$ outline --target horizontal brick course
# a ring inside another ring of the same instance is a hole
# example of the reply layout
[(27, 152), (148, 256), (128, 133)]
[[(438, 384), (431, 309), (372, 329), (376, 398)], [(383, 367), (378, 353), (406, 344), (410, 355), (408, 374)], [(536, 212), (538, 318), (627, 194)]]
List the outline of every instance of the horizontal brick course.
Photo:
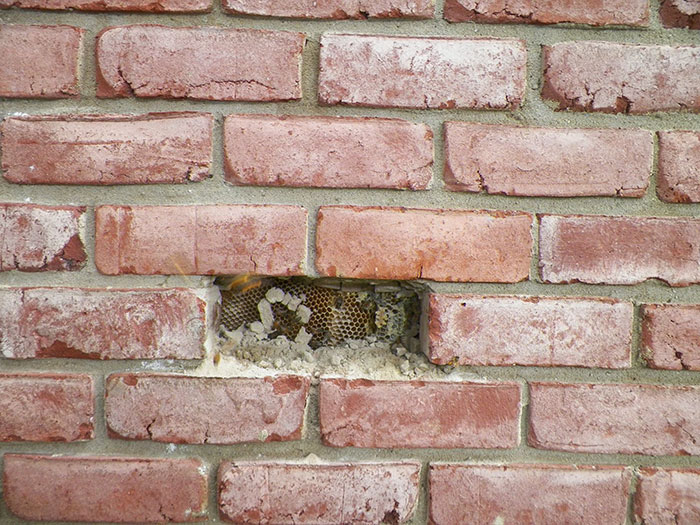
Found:
[(661, 0), (660, 12), (659, 12), (662, 23), (665, 27), (683, 27), (693, 29), (700, 29), (700, 3), (696, 0)]
[(13, 7), (47, 10), (72, 10), (93, 11), (97, 12), (106, 11), (148, 12), (153, 13), (162, 12), (189, 13), (209, 11), (212, 5), (211, 0), (159, 0), (155, 2), (151, 0), (0, 0), (0, 8)]
[(641, 352), (648, 366), (659, 369), (682, 370), (700, 370), (700, 305), (658, 304), (648, 304), (642, 306), (642, 347)]
[(661, 131), (659, 135), (659, 167), (657, 179), (657, 194), (662, 201), (675, 203), (700, 202), (700, 132), (686, 131)]
[(700, 522), (700, 469), (672, 469), (650, 468), (640, 468), (635, 497), (634, 514), (637, 521), (646, 524), (665, 524), (692, 525)]
[(334, 0), (319, 2), (315, 0), (277, 0), (270, 2), (263, 0), (224, 0), (223, 5), (225, 10), (234, 14), (321, 19), (354, 19), (377, 18), (432, 18), (434, 11), (434, 0)]

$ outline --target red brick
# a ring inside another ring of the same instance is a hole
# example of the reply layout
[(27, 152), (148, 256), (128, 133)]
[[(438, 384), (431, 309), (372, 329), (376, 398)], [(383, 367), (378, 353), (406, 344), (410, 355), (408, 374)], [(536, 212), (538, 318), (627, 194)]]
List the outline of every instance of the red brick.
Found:
[(660, 17), (662, 22), (665, 27), (683, 27), (693, 29), (700, 29), (700, 2), (697, 0), (661, 0), (660, 13)]
[(532, 246), (531, 227), (532, 217), (529, 213), (500, 211), (496, 212), (412, 209), (379, 207), (325, 206), (319, 210), (316, 242), (318, 271), (323, 275), (343, 277), (410, 280), (419, 278), (440, 281), (479, 282), (517, 282), (528, 278)]
[(611, 368), (630, 368), (630, 360), (633, 307), (632, 303), (606, 299), (490, 296), (429, 294), (427, 298), (425, 316), (428, 320), (428, 331), (424, 350), (432, 362), (439, 364), (457, 362), (461, 365), (478, 366), (526, 365), (535, 366), (569, 366)]
[(261, 441), (284, 441), (300, 439), (310, 379), (293, 376), (268, 377), (263, 379), (198, 377), (178, 375), (128, 374), (113, 374), (107, 379), (105, 399), (105, 415), (110, 436), (119, 438), (179, 443), (203, 443), (226, 444)]
[(659, 132), (659, 169), (657, 179), (657, 195), (662, 201), (675, 203), (700, 202), (700, 132), (686, 131), (670, 131), (666, 132)]
[(563, 523), (585, 525), (614, 524), (623, 525), (626, 521), (630, 474), (620, 467), (600, 467), (545, 465), (516, 465), (504, 466), (486, 465), (432, 464), (430, 468), (430, 523), (434, 525), (460, 525), (468, 523)]
[(326, 445), (335, 447), (396, 448), (509, 448), (517, 446), (519, 439), (520, 387), (515, 383), (477, 383), (402, 381), (383, 381), (329, 379), (321, 381), (319, 405), (322, 440)]
[(511, 195), (564, 197), (577, 196), (607, 196), (642, 197), (648, 185), (653, 163), (653, 136), (651, 131), (607, 129), (561, 129), (531, 128), (456, 122), (446, 122), (445, 127), (445, 184), (449, 190)]
[(700, 370), (700, 305), (678, 305), (648, 304), (642, 306), (642, 354), (648, 366), (659, 369), (682, 370)]
[(307, 212), (303, 207), (276, 205), (202, 205), (197, 206), (99, 206), (96, 211), (96, 237), (95, 256), (98, 269), (104, 274), (235, 274), (248, 272), (267, 275), (297, 275), (301, 273), (306, 253), (306, 228)]
[(433, 149), (432, 144), (433, 133), (427, 125), (392, 119), (277, 116), (267, 115), (234, 115), (226, 118), (224, 126), (224, 143), (226, 162), (226, 179), (233, 184), (246, 184), (264, 186), (299, 186), (345, 188), (386, 188), (422, 190), (427, 188), (432, 176)]
[(56, 441), (67, 442), (93, 439), (94, 435), (94, 392), (92, 378), (86, 375), (54, 374), (0, 374), (0, 441)]
[(3, 59), (0, 63), (0, 97), (53, 98), (62, 98), (78, 96), (78, 66), (83, 30), (79, 28), (66, 26), (14, 25), (0, 25), (0, 55)]
[(330, 0), (319, 2), (315, 0), (277, 0), (270, 2), (266, 0), (224, 0), (223, 6), (226, 11), (236, 14), (264, 16), (328, 19), (404, 18), (416, 18), (421, 19), (432, 18), (434, 13), (434, 0)]
[(511, 109), (519, 106), (525, 91), (526, 53), (524, 42), (517, 40), (439, 38), (428, 38), (336, 34), (322, 36), (321, 45), (319, 87), (319, 100), (324, 104), (339, 104), (378, 107), (434, 108)]
[(206, 303), (192, 291), (181, 289), (159, 290), (112, 290), (65, 288), (10, 288), (0, 291), (0, 334), (5, 334), (0, 343), (1, 354), (9, 358), (43, 358), (47, 357), (109, 359), (198, 359), (204, 356), (203, 346), (207, 333)]
[(150, 25), (107, 28), (99, 34), (96, 48), (97, 64), (97, 96), (102, 97), (153, 97), (248, 101), (281, 101), (301, 98), (300, 72), (301, 54), (305, 37), (299, 33), (264, 31), (251, 29), (203, 28), (178, 28)]
[(0, 271), (17, 270), (31, 272), (41, 271), (78, 270), (82, 268), (87, 257), (81, 237), (82, 221), (85, 208), (70, 206), (50, 206), (23, 204), (0, 204)]
[(595, 5), (589, 0), (552, 0), (545, 2), (534, 0), (445, 0), (444, 16), (448, 21), (455, 22), (472, 21), (482, 23), (516, 23), (539, 24), (573, 23), (595, 25), (620, 25), (647, 26), (649, 21), (649, 11), (648, 0), (606, 0), (605, 5)]
[(211, 9), (211, 0), (160, 0), (156, 2), (149, 0), (0, 0), (0, 8), (14, 7), (31, 9), (54, 10), (109, 11), (144, 12), (203, 12)]
[(534, 448), (587, 453), (611, 453), (661, 455), (700, 455), (700, 406), (698, 402), (700, 387), (667, 386), (630, 384), (579, 384), (531, 383), (530, 388), (530, 425), (528, 441)]
[(3, 486), (5, 501), (10, 511), (21, 518), (29, 520), (64, 521), (160, 523), (172, 521), (200, 521), (206, 517), (207, 495), (207, 479), (205, 468), (199, 460), (186, 458), (180, 459), (106, 457), (55, 457), (32, 455), (5, 454)]
[(542, 96), (559, 104), (558, 109), (572, 109), (580, 111), (591, 111), (637, 113), (686, 109), (700, 111), (700, 46), (631, 45), (607, 42), (580, 42), (557, 43), (543, 48), (545, 66)]
[(700, 220), (689, 218), (618, 217), (596, 216), (563, 216), (545, 215), (540, 217), (540, 270), (543, 281), (551, 283), (564, 283), (579, 282), (599, 284), (635, 284), (651, 278), (661, 279), (672, 286), (684, 286), (700, 281)]
[(219, 470), (219, 505), (222, 519), (236, 523), (257, 524), (281, 523), (342, 525), (350, 523), (360, 525), (386, 523), (397, 524), (406, 522), (413, 513), (417, 503), (420, 464), (412, 462), (396, 463), (363, 463), (301, 464), (274, 462), (241, 461), (233, 463), (224, 461)]
[(685, 525), (692, 525), (700, 523), (700, 469), (675, 469), (641, 468), (635, 496), (635, 516), (638, 522), (650, 525), (662, 524)]
[(19, 117), (9, 118), (2, 124), (2, 166), (5, 178), (11, 182), (37, 184), (126, 184), (177, 183), (201, 180), (208, 177), (211, 163), (212, 135), (213, 120), (211, 115), (192, 113), (162, 113), (137, 116), (123, 115), (64, 115)]

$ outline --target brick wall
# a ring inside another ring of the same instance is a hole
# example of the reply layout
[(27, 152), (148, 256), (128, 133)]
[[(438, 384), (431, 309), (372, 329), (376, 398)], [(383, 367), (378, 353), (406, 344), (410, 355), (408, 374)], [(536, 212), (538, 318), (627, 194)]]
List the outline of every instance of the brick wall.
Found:
[[(457, 524), (473, 523), (700, 524), (700, 12), (699, 0), (604, 0), (501, 1), (441, 0), (276, 0), (0, 0), (0, 473), (0, 523), (50, 521)], [(427, 282), (420, 341), (428, 363), (414, 379), (379, 372), (296, 374), (272, 363), (264, 374), (244, 374), (226, 359), (214, 364), (216, 291), (212, 275), (246, 273), (281, 276), (299, 275)]]

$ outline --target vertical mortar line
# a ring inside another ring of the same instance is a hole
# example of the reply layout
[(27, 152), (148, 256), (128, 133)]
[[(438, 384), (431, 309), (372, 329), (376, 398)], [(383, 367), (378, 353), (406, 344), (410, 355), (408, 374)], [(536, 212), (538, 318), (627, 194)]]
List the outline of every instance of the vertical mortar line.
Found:
[(307, 218), (307, 250), (305, 274), (309, 276), (318, 276), (319, 274), (316, 265), (316, 241), (318, 218), (318, 213), (320, 205), (307, 206), (308, 217)]
[(523, 101), (520, 107), (514, 112), (516, 116), (522, 116), (523, 123), (527, 125), (545, 125), (545, 120), (551, 120), (553, 111), (545, 104), (541, 96), (541, 89), (544, 77), (544, 72), (545, 66), (543, 61), (542, 42), (538, 39), (525, 39), (525, 46), (527, 55), (526, 60), (526, 87)]
[(533, 218), (531, 226), (532, 247), (531, 254), (531, 259), (529, 280), (541, 285), (544, 284), (540, 277), (539, 270), (540, 249), (539, 244), (540, 241), (539, 236), (539, 228), (540, 220), (537, 213), (532, 213)]
[[(80, 106), (84, 105), (86, 99), (94, 99), (96, 95), (96, 41), (97, 35), (101, 28), (98, 21), (94, 19), (87, 19), (87, 22), (93, 22), (84, 27), (83, 42), (80, 58), (79, 67), (81, 94)], [(92, 26), (97, 22), (98, 28)]]
[(633, 301), (633, 321), (631, 339), (631, 369), (645, 369), (645, 363), (642, 354), (641, 344), (642, 344), (641, 332), (642, 318), (642, 304), (636, 301)]
[(435, 12), (434, 16), (435, 22), (445, 22), (444, 19), (444, 8), (445, 0), (435, 0)]
[(421, 465), (420, 470), (418, 490), (418, 496), (414, 513), (411, 523), (414, 525), (425, 525), (428, 523), (429, 513), (429, 478), (430, 460), (425, 459), (420, 461)]
[(630, 466), (628, 468), (631, 473), (628, 488), (629, 486), (629, 490), (627, 504), (626, 522), (625, 525), (635, 525), (634, 508), (634, 502), (635, 496), (639, 482), (639, 466)]
[(660, 12), (660, 0), (650, 0), (649, 5), (649, 29), (654, 30), (664, 29), (659, 14)]
[(519, 423), (519, 438), (520, 442), (517, 449), (524, 452), (530, 449), (527, 438), (528, 436), (530, 409), (530, 385), (528, 380), (523, 380), (521, 384), (521, 411)]
[(652, 156), (652, 162), (648, 188), (645, 196), (650, 199), (654, 200), (655, 203), (660, 201), (657, 195), (659, 164), (659, 159), (660, 145), (659, 134), (657, 130), (652, 130), (652, 141), (653, 145)]
[(312, 381), (310, 386), (309, 393), (304, 413), (302, 435), (302, 440), (308, 443), (318, 444), (322, 446), (321, 439), (320, 423), (319, 402), (319, 386)]
[(310, 31), (304, 31), (306, 38), (305, 44), (302, 52), (301, 75), (301, 84), (302, 92), (301, 105), (307, 110), (315, 110), (318, 104), (318, 84), (320, 60), (320, 40), (323, 32), (315, 29)]
[(223, 460), (219, 461), (215, 459), (212, 460), (201, 458), (209, 470), (208, 475), (208, 499), (207, 503), (208, 515), (208, 522), (212, 523), (220, 523), (218, 504), (218, 473), (219, 467)]
[(98, 275), (101, 275), (97, 268), (95, 259), (96, 241), (96, 224), (95, 219), (96, 205), (86, 206), (86, 210), (83, 216), (83, 229), (82, 233), (84, 234), (83, 242), (87, 256), (87, 263), (81, 272), (86, 272)]
[(209, 111), (213, 116), (212, 139), (212, 154), (211, 173), (212, 177), (209, 183), (218, 183), (226, 187), (230, 186), (225, 181), (225, 174), (224, 165), (225, 161), (224, 146), (224, 127), (223, 123), (225, 116), (229, 114), (224, 107), (219, 110)]
[(96, 372), (93, 376), (95, 397), (95, 420), (94, 424), (95, 434), (94, 441), (104, 446), (108, 441), (105, 408), (105, 390), (106, 380), (103, 366), (98, 366)]
[(436, 121), (422, 121), (429, 126), (433, 134), (433, 154), (432, 177), (432, 182), (428, 191), (434, 190), (441, 191), (445, 191), (444, 177), (445, 165), (445, 159), (444, 118), (440, 118)]

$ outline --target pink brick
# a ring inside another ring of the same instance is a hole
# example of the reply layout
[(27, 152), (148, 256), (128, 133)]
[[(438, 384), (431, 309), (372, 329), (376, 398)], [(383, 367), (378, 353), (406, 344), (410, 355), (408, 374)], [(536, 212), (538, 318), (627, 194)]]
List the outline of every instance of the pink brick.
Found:
[(569, 108), (580, 111), (592, 111), (638, 113), (687, 109), (696, 111), (700, 110), (700, 46), (635, 45), (606, 42), (565, 42), (543, 47), (545, 68), (542, 94), (544, 98), (557, 102), (560, 110)]
[(99, 206), (96, 211), (96, 240), (95, 255), (97, 267), (103, 274), (114, 275), (123, 273), (138, 274), (226, 274), (251, 273), (267, 275), (301, 275), (306, 252), (307, 211), (302, 207), (277, 205), (202, 205), (197, 206)]
[(172, 459), (111, 457), (56, 457), (33, 455), (5, 454), (3, 486), (5, 501), (9, 510), (18, 517), (28, 520), (57, 521), (118, 522), (160, 523), (174, 521), (184, 522), (201, 521), (207, 517), (207, 478), (204, 466), (198, 459)]
[(675, 469), (641, 468), (635, 496), (634, 514), (638, 522), (650, 525), (662, 524), (683, 525), (692, 525), (700, 523), (700, 469)]
[(531, 383), (530, 388), (530, 424), (528, 440), (532, 447), (543, 449), (587, 453), (612, 453), (658, 455), (700, 455), (700, 406), (698, 402), (700, 387), (627, 384), (581, 384)]
[(660, 304), (648, 304), (642, 306), (642, 354), (648, 366), (659, 369), (682, 370), (700, 370), (700, 305)]
[(700, 132), (686, 131), (668, 131), (659, 133), (659, 169), (657, 179), (657, 193), (660, 199), (666, 202), (680, 203), (693, 202), (700, 202)]
[(696, 0), (661, 0), (660, 12), (659, 12), (662, 23), (666, 27), (684, 27), (692, 29), (700, 29), (700, 1)]
[(328, 0), (321, 2), (314, 0), (276, 0), (272, 2), (265, 0), (224, 0), (223, 5), (225, 10), (234, 14), (283, 17), (327, 19), (349, 19), (384, 18), (432, 18), (434, 13), (434, 0)]
[(417, 38), (413, 37), (328, 34), (321, 39), (319, 98), (321, 103), (377, 107), (507, 109), (517, 108), (525, 94), (526, 53), (524, 42), (517, 40), (437, 38)]
[(419, 278), (439, 281), (480, 282), (517, 282), (528, 278), (532, 246), (531, 229), (532, 215), (521, 212), (458, 211), (377, 207), (325, 206), (319, 210), (316, 242), (317, 252), (316, 265), (321, 275), (357, 278), (410, 280)]
[[(61, 98), (77, 96), (79, 92), (78, 87), (78, 65), (83, 29), (67, 26), (17, 25), (0, 25), (0, 54), (3, 58), (0, 62), (0, 97), (21, 98)], [(3, 3), (8, 0), (0, 0), (0, 7), (4, 7)]]
[(545, 465), (512, 465), (508, 466), (445, 464), (432, 464), (430, 468), (430, 524), (435, 525), (462, 525), (468, 523), (494, 524), (499, 523), (553, 523), (587, 525), (623, 525), (626, 521), (630, 474), (619, 467), (601, 467)]
[(301, 54), (305, 38), (303, 34), (245, 29), (234, 29), (207, 27), (199, 28), (178, 28), (150, 25), (107, 28), (99, 34), (97, 44), (97, 96), (102, 97), (154, 97), (249, 101), (281, 101), (301, 98), (300, 72)]
[(366, 525), (383, 523), (400, 524), (411, 518), (418, 498), (420, 464), (412, 462), (393, 463), (353, 463), (313, 464), (255, 461), (223, 462), (219, 470), (219, 506), (222, 519), (236, 523), (245, 524), (293, 523), (300, 525), (340, 525), (347, 524)]
[(651, 131), (607, 129), (562, 129), (532, 128), (456, 122), (446, 122), (445, 127), (445, 184), (449, 190), (511, 195), (564, 197), (581, 196), (607, 196), (642, 197), (648, 185), (653, 163), (653, 136)]
[(111, 437), (179, 443), (202, 443), (225, 444), (262, 441), (284, 441), (300, 439), (310, 379), (293, 376), (268, 377), (263, 379), (198, 377), (178, 375), (130, 374), (113, 374), (107, 379), (105, 399), (105, 416)]
[(452, 295), (429, 294), (424, 313), (428, 320), (427, 339), (424, 350), (432, 362), (439, 364), (454, 363), (471, 366), (527, 365), (532, 366), (569, 366), (611, 368), (630, 368), (630, 360), (633, 308), (631, 303), (605, 299)]
[(82, 220), (86, 208), (71, 206), (49, 206), (25, 204), (0, 204), (0, 271), (17, 270), (31, 272), (43, 271), (78, 270), (82, 268), (87, 257), (81, 236)]
[(43, 358), (47, 357), (105, 359), (198, 359), (204, 356), (203, 346), (207, 331), (206, 304), (193, 291), (181, 289), (159, 290), (112, 290), (65, 288), (11, 288), (0, 291), (0, 353), (9, 358)]
[(651, 278), (661, 279), (672, 286), (684, 286), (700, 281), (700, 220), (691, 218), (614, 217), (600, 216), (563, 216), (545, 215), (540, 217), (540, 271), (543, 281), (551, 283), (564, 283), (579, 282), (599, 284), (635, 284)]
[(648, 26), (649, 10), (648, 0), (606, 0), (603, 5), (592, 4), (590, 0), (551, 0), (544, 2), (536, 0), (445, 0), (444, 17), (450, 22), (509, 23), (544, 24), (567, 23), (587, 24), (596, 26), (605, 25), (619, 25)]
[(431, 129), (426, 125), (395, 119), (316, 117), (257, 115), (235, 115), (225, 118), (224, 137), (226, 178), (230, 183), (266, 186), (300, 186), (304, 187), (426, 189), (432, 178), (433, 149)]
[(211, 165), (212, 133), (213, 120), (211, 115), (192, 113), (163, 113), (137, 116), (123, 115), (73, 115), (14, 117), (6, 119), (0, 128), (2, 135), (2, 166), (5, 178), (10, 182), (36, 184), (94, 184), (99, 185), (124, 184), (175, 183), (199, 181), (208, 177)]
[(335, 447), (396, 448), (509, 448), (517, 446), (519, 439), (520, 387), (515, 383), (477, 383), (402, 381), (383, 381), (329, 379), (321, 381), (319, 405), (321, 433), (324, 444)]
[(7, 374), (0, 374), (0, 441), (56, 441), (65, 442), (86, 440), (94, 438), (94, 395), (92, 377), (85, 375), (55, 374)]
[(0, 0), (0, 8), (18, 7), (20, 8), (50, 10), (71, 10), (94, 11), (98, 12), (105, 11), (154, 12), (203, 12), (211, 9), (211, 0), (159, 0), (155, 3), (151, 0)]

